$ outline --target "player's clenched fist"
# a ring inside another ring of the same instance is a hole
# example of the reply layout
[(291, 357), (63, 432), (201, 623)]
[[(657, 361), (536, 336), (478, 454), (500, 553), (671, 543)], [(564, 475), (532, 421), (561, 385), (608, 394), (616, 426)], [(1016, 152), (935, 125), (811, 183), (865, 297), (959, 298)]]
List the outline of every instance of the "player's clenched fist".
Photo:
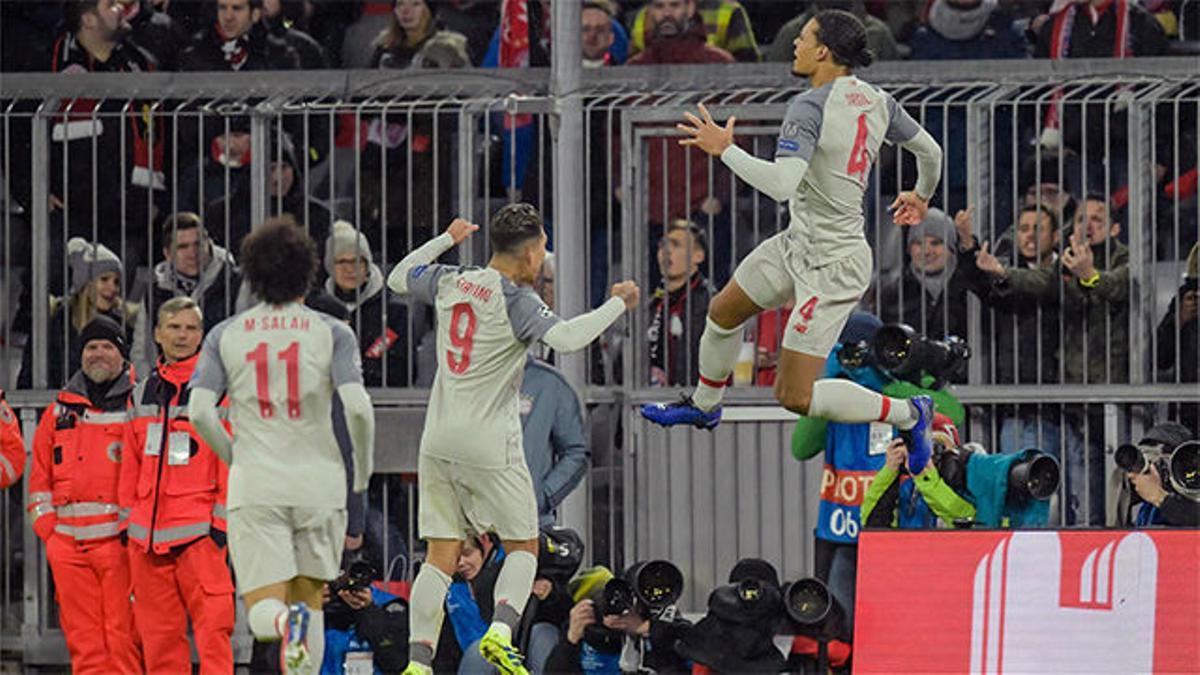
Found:
[(631, 310), (637, 306), (640, 298), (640, 290), (634, 281), (626, 280), (613, 285), (611, 292), (611, 296), (620, 298), (624, 301), (627, 310)]
[(455, 218), (449, 226), (446, 231), (452, 238), (456, 245), (468, 238), (472, 234), (479, 229), (479, 226), (461, 218)]

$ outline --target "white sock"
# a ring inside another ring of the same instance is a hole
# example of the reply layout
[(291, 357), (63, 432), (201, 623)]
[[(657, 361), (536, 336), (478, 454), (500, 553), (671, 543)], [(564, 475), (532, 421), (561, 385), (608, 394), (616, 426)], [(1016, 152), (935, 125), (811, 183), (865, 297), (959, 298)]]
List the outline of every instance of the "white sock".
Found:
[(284, 635), (288, 611), (288, 606), (276, 598), (265, 598), (254, 604), (248, 611), (247, 617), (249, 626), (256, 639), (263, 641), (273, 641), (280, 640)]
[(322, 670), (325, 641), (324, 630), (324, 613), (320, 610), (310, 610), (310, 616), (307, 637), (307, 643), (314, 675)]
[(495, 585), (495, 609), (491, 627), (510, 639), (519, 622), (531, 592), (537, 569), (537, 558), (531, 553), (524, 551), (515, 551), (507, 555), (503, 563)]
[(918, 418), (917, 412), (907, 399), (898, 399), (882, 395), (846, 379), (821, 379), (814, 383), (807, 416), (824, 418), (831, 421), (843, 423), (866, 423), (878, 421), (886, 422), (905, 430), (914, 427)]
[(693, 403), (702, 410), (709, 411), (720, 405), (726, 384), (734, 368), (741, 346), (741, 326), (729, 329), (724, 328), (715, 323), (711, 318), (707, 318), (705, 329), (700, 339), (699, 354), (699, 367), (700, 379), (692, 396)]
[(410, 660), (420, 665), (431, 666), (444, 618), (444, 603), (452, 578), (431, 563), (427, 562), (422, 565), (411, 590), (410, 599)]

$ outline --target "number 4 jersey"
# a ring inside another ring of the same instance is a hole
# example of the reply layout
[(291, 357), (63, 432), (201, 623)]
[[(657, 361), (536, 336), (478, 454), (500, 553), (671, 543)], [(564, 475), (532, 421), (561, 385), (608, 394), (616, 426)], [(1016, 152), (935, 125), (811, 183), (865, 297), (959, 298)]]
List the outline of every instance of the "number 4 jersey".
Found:
[(420, 451), (429, 456), (478, 467), (500, 468), (524, 461), (519, 410), (519, 392), (528, 346), (561, 321), (530, 288), (518, 287), (493, 268), (470, 268), (434, 264), (414, 266), (408, 273), (407, 288), (414, 298), (436, 307), (436, 356), (438, 365), (430, 397)]
[(344, 461), (332, 429), (332, 396), (341, 384), (362, 382), (359, 347), (351, 329), (340, 321), (295, 302), (276, 307), (263, 302), (217, 325), (206, 337), (190, 386), (228, 394), (233, 440), (233, 458), (229, 476), (228, 509), (248, 505), (324, 507), (336, 509), (345, 508), (346, 475)]
[(799, 235), (791, 241), (805, 242), (809, 251), (821, 261), (835, 260), (852, 253), (864, 238), (863, 200), (870, 171), (883, 141), (902, 144), (914, 139), (922, 129), (890, 95), (853, 76), (842, 76), (827, 84), (799, 94), (790, 101), (779, 134), (775, 158), (794, 157), (807, 161), (809, 167), (790, 201), (791, 228)]

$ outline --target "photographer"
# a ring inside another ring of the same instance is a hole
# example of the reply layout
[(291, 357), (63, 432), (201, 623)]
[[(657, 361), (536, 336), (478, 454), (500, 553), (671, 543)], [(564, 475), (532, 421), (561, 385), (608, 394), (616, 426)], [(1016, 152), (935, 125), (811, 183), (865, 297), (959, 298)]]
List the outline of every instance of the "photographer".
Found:
[[(1136, 446), (1123, 446), (1117, 450), (1119, 470), (1128, 480), (1129, 486), (1142, 503), (1132, 505), (1134, 512), (1133, 524), (1139, 527), (1161, 525), (1179, 527), (1200, 527), (1200, 501), (1180, 494), (1173, 480), (1165, 480), (1171, 473), (1171, 455), (1192, 440), (1186, 428), (1177, 423), (1167, 422), (1152, 427)], [(1129, 466), (1122, 460), (1121, 453), (1129, 448), (1140, 454), (1144, 464), (1140, 471), (1128, 471)], [(1128, 514), (1128, 494), (1118, 497), (1118, 503), (1125, 507), (1122, 512)]]
[[(844, 424), (806, 416), (799, 418), (792, 436), (792, 453), (798, 460), (805, 461), (823, 453), (825, 465), (822, 477), (819, 512), (815, 535), (815, 576), (825, 583), (846, 611), (847, 634), (852, 634), (857, 558), (857, 536), (861, 527), (860, 510), (869, 480), (883, 467), (888, 445), (898, 431), (886, 423)], [(933, 398), (936, 411), (947, 415), (952, 420), (961, 420), (965, 414), (962, 405), (947, 391), (935, 388), (935, 378), (923, 372), (911, 374), (921, 385), (895, 378), (876, 364), (869, 348), (882, 326), (878, 318), (868, 313), (855, 311), (851, 316), (826, 364), (825, 377), (842, 377), (889, 396), (905, 398), (925, 393)], [(914, 457), (909, 462), (919, 470), (928, 460)]]
[(494, 590), (505, 556), (505, 552), (498, 537), (491, 532), (467, 538), (463, 543), (454, 577), (445, 600), (446, 621), (442, 624), (442, 632), (438, 642), (440, 646), (432, 665), (435, 672), (458, 672), (469, 673), (492, 672), (493, 667), (482, 658), (478, 643), (488, 630), (494, 608)]
[[(921, 529), (935, 527), (935, 517), (948, 526), (959, 520), (973, 520), (976, 514), (975, 507), (955, 491), (940, 475), (931, 456), (922, 471), (913, 478), (907, 471), (909, 453), (907, 444), (902, 438), (894, 438), (888, 446), (884, 467), (876, 474), (867, 490), (862, 506), (862, 518), (866, 527)], [(959, 447), (958, 431), (946, 415), (936, 414), (931, 432), (935, 445), (935, 456), (941, 449)]]
[(550, 654), (543, 672), (595, 675), (610, 675), (635, 672), (682, 673), (691, 672), (687, 661), (675, 652), (673, 646), (692, 624), (680, 618), (674, 603), (654, 612), (639, 601), (632, 601), (624, 607), (610, 598), (609, 583), (620, 583), (607, 568), (599, 566), (583, 572), (570, 583), (571, 594), (576, 603), (570, 613), (567, 633)]
[(407, 661), (407, 603), (393, 594), (375, 588), (372, 584), (379, 576), (371, 564), (356, 560), (343, 570), (339, 577), (325, 586), (322, 597), (326, 621), (325, 634), (325, 650), (321, 667), (321, 675), (340, 675), (362, 664), (370, 663), (375, 673), (401, 671)]

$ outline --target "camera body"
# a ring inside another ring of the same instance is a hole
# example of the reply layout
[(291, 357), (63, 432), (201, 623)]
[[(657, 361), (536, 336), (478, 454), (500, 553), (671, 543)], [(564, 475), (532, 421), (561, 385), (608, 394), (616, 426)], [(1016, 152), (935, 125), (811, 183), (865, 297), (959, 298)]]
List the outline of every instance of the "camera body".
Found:
[(371, 563), (361, 560), (352, 563), (335, 579), (328, 584), (331, 595), (335, 596), (342, 591), (352, 591), (370, 587), (371, 583), (379, 576), (377, 571)]
[(971, 353), (968, 344), (959, 337), (949, 336), (942, 340), (936, 340), (917, 333), (912, 327), (902, 323), (885, 324), (878, 330), (870, 343), (862, 342), (843, 345), (838, 354), (839, 363), (848, 370), (872, 366), (898, 379), (906, 380), (920, 386), (922, 377), (927, 374), (933, 376), (936, 383), (934, 388), (940, 388), (945, 382), (960, 378), (965, 372), (965, 367)]
[(1162, 479), (1164, 489), (1192, 500), (1200, 502), (1200, 441), (1185, 441), (1174, 448), (1166, 449), (1159, 445), (1141, 445), (1125, 444), (1118, 447), (1114, 454), (1114, 461), (1124, 471), (1135, 474), (1147, 471), (1152, 463)]

